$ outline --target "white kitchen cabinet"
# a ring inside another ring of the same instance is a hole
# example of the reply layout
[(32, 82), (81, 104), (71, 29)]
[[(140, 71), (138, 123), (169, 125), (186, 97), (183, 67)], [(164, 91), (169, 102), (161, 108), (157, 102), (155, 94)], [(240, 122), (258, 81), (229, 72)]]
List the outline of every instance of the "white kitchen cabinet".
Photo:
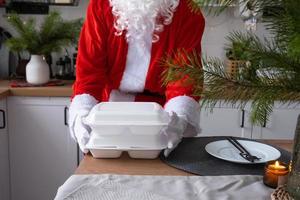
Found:
[(73, 174), (77, 166), (77, 146), (70, 136), (66, 122), (66, 114), (69, 103), (69, 98), (35, 97), (9, 97), (8, 102), (9, 153), (10, 158), (11, 200), (48, 200), (53, 199), (59, 186), (63, 184), (68, 177)]
[(252, 125), (249, 122), (248, 117), (248, 111), (239, 109), (234, 107), (227, 106), (220, 103), (218, 103), (216, 107), (211, 112), (210, 108), (206, 109), (204, 107), (201, 111), (200, 124), (201, 130), (201, 134), (198, 136), (231, 136), (251, 138)]
[(200, 124), (201, 128), (201, 134), (198, 136), (233, 136), (250, 138), (257, 139), (293, 139), (298, 115), (300, 114), (300, 105), (296, 103), (288, 105), (276, 102), (274, 108), (273, 112), (270, 117), (268, 122), (263, 126), (255, 126), (251, 124), (250, 119), (250, 109), (251, 103), (247, 103), (246, 107), (242, 110), (238, 108), (227, 105), (221, 101), (217, 103), (212, 112), (210, 112), (210, 109), (202, 109), (201, 112)]
[(9, 184), (10, 186), (9, 179), (9, 168), (8, 147), (8, 139), (7, 124), (6, 99), (1, 99), (0, 102), (0, 200), (9, 200)]
[(298, 115), (300, 114), (300, 106), (295, 104), (287, 106), (281, 106), (277, 103), (273, 112), (270, 117), (268, 122), (267, 122), (262, 126), (254, 126), (252, 134), (254, 139), (287, 139), (289, 140), (294, 139), (295, 130), (297, 122)]

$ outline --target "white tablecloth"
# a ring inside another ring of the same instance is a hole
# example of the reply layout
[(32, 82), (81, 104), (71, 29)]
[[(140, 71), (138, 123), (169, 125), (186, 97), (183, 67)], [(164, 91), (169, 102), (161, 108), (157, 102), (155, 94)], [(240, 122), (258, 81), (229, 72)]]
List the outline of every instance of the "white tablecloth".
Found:
[(175, 176), (140, 176), (118, 175), (107, 175), (73, 175), (59, 188), (55, 200), (60, 200), (64, 199), (73, 200), (153, 200), (270, 200), (270, 194), (274, 191), (263, 184), (261, 176)]

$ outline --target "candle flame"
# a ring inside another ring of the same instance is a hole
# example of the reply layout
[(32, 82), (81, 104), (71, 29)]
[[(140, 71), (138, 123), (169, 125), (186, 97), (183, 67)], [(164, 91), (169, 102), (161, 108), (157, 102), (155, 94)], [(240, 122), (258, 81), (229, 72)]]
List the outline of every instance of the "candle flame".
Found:
[(276, 162), (271, 162), (273, 163), (267, 166), (269, 168), (267, 169), (273, 170), (284, 171), (288, 171), (288, 166), (283, 163), (278, 162), (280, 161), (274, 161)]

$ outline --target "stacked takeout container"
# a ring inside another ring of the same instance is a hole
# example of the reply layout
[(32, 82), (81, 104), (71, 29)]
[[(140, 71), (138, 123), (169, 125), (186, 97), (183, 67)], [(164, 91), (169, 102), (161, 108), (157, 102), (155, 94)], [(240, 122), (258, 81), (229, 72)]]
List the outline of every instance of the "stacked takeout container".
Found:
[(162, 130), (167, 127), (169, 120), (169, 116), (158, 103), (138, 102), (104, 102), (96, 105), (85, 119), (85, 123), (90, 126), (92, 130), (90, 139), (87, 145), (87, 147), (95, 158), (115, 158), (120, 157), (123, 151), (127, 151), (130, 157), (135, 158), (153, 159), (157, 157), (162, 150), (167, 147), (167, 140)]

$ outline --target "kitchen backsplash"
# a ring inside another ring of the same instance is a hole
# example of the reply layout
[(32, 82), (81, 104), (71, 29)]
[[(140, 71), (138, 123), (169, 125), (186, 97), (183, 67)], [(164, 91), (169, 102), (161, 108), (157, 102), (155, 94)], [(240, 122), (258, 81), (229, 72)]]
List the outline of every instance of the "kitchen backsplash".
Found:
[[(217, 17), (208, 16), (204, 13), (206, 20), (206, 26), (202, 44), (203, 54), (207, 56), (216, 56), (221, 58), (225, 58), (223, 47), (225, 42), (225, 37), (230, 31), (235, 30), (245, 30), (243, 21), (239, 17), (234, 14), (236, 8), (232, 8)], [(49, 10), (59, 10), (64, 18), (68, 19), (72, 19), (84, 17), (87, 6), (89, 1), (85, 0), (84, 1), (80, 1), (79, 6), (51, 6)], [(6, 51), (2, 48), (0, 51), (0, 77), (5, 77), (8, 73), (8, 56)], [(5, 15), (5, 9), (0, 7), (0, 27), (2, 27), (14, 35), (14, 31), (12, 29), (7, 23), (4, 17)], [(267, 36), (267, 32), (264, 28), (263, 24), (258, 23), (256, 32), (259, 37)], [(29, 16), (32, 17), (32, 16), (36, 17), (37, 21), (38, 22), (42, 20), (44, 16), (42, 15), (24, 15), (25, 17)], [(54, 64), (61, 55), (53, 54), (53, 58)], [(72, 53), (73, 49), (69, 49), (70, 53)], [(55, 67), (53, 71), (56, 71)]]

